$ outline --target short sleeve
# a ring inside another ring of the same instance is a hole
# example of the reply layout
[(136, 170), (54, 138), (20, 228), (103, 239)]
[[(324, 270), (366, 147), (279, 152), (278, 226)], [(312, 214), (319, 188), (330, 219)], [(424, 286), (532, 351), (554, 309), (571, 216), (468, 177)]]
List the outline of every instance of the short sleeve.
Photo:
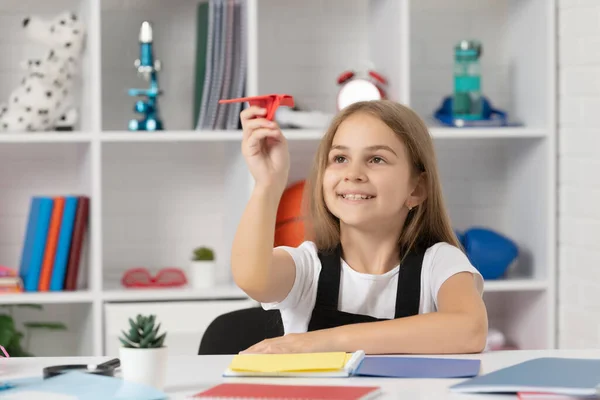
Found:
[(297, 247), (282, 246), (276, 247), (288, 252), (294, 260), (296, 268), (296, 273), (294, 283), (292, 288), (284, 300), (280, 302), (266, 303), (260, 303), (265, 310), (276, 309), (282, 310), (289, 309), (312, 308), (314, 305), (316, 289), (321, 268), (321, 264), (318, 255), (316, 245), (310, 241), (306, 241)]
[(430, 276), (431, 290), (437, 309), (437, 295), (440, 288), (447, 279), (456, 274), (462, 272), (469, 272), (473, 274), (475, 281), (476, 287), (480, 294), (483, 295), (483, 278), (479, 271), (472, 265), (465, 253), (458, 248), (446, 242), (437, 244), (438, 247), (433, 256)]

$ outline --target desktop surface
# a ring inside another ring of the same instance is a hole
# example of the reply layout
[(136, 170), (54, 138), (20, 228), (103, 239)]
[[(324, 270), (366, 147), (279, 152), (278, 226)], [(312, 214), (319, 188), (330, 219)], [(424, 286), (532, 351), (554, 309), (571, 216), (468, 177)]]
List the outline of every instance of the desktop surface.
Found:
[[(354, 377), (350, 378), (225, 378), (221, 375), (231, 361), (233, 356), (226, 355), (204, 356), (170, 356), (167, 372), (166, 384), (164, 391), (169, 395), (169, 399), (185, 399), (194, 394), (224, 382), (232, 382), (307, 385), (340, 385), (379, 386), (383, 393), (376, 399), (410, 399), (414, 400), (451, 399), (467, 400), (488, 399), (510, 400), (518, 397), (504, 395), (462, 394), (450, 392), (449, 387), (466, 379), (407, 379)], [(456, 355), (414, 355), (420, 357), (475, 358), (482, 361), (480, 375), (532, 359), (540, 357), (600, 358), (600, 350), (543, 350), (521, 351), (503, 351), (478, 354)], [(4, 381), (16, 378), (41, 376), (43, 367), (54, 365), (79, 363), (96, 364), (111, 359), (108, 357), (39, 357), (35, 358), (17, 358), (3, 359), (0, 365), (0, 380)]]

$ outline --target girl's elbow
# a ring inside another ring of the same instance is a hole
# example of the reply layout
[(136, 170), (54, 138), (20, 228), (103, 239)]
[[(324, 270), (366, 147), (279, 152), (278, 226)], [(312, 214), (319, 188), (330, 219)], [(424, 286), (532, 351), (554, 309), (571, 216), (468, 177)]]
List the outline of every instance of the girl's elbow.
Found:
[(471, 353), (480, 353), (484, 351), (486, 347), (487, 343), (488, 333), (488, 324), (487, 317), (478, 317), (473, 318), (471, 325), (469, 324), (470, 328), (467, 336), (468, 338), (466, 341), (468, 346), (467, 351)]

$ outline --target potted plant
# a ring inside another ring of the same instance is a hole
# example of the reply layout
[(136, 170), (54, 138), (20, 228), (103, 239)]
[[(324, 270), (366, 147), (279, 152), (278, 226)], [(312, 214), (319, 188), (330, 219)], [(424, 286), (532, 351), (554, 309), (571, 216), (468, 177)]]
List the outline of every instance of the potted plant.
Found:
[(215, 283), (216, 267), (214, 254), (213, 250), (207, 247), (198, 247), (193, 250), (191, 265), (189, 273), (192, 287), (197, 288), (205, 288), (210, 287)]
[(163, 388), (165, 379), (168, 355), (167, 348), (164, 344), (166, 336), (166, 331), (159, 334), (160, 324), (155, 325), (156, 319), (155, 315), (144, 316), (138, 314), (135, 320), (129, 318), (130, 327), (128, 332), (122, 331), (122, 336), (119, 338), (123, 346), (119, 350), (122, 374), (123, 379), (130, 381), (152, 386), (160, 390)]

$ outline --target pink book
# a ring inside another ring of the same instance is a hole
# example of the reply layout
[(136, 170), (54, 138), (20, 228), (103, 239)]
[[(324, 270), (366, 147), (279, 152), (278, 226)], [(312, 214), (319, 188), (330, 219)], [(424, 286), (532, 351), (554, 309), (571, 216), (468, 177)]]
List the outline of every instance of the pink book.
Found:
[(305, 385), (252, 384), (238, 383), (223, 383), (207, 390), (191, 396), (195, 399), (223, 399), (250, 400), (254, 399), (269, 400), (345, 400), (362, 400), (373, 399), (381, 393), (379, 387), (365, 386), (335, 386)]

